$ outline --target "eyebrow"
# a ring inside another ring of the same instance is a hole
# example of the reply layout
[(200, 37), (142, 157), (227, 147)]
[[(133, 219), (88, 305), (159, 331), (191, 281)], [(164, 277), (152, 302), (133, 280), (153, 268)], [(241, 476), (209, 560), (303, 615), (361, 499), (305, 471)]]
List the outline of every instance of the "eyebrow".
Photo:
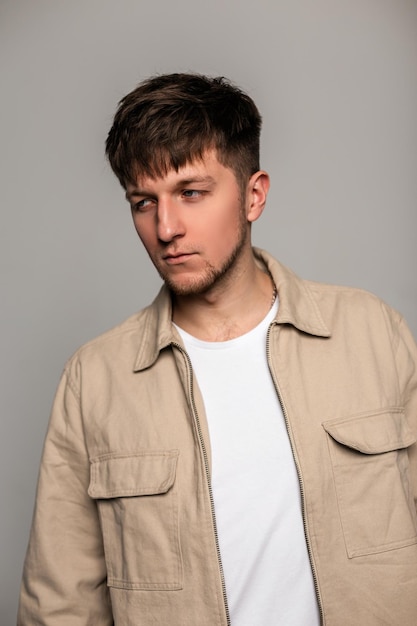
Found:
[[(185, 186), (193, 184), (213, 184), (217, 181), (211, 176), (200, 176), (196, 175), (181, 179), (175, 183), (175, 188), (179, 188)], [(148, 192), (137, 187), (129, 192), (127, 190), (125, 196), (128, 201), (132, 199), (132, 197), (136, 196), (140, 196), (153, 195)]]

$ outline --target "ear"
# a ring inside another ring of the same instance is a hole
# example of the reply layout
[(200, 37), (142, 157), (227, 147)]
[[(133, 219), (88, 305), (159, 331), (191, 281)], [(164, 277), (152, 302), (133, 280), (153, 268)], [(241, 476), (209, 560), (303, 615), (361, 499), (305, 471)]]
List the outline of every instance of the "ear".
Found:
[(270, 183), (269, 175), (264, 171), (260, 170), (252, 175), (248, 183), (246, 201), (246, 211), (247, 219), (250, 223), (256, 221), (262, 213), (265, 206), (268, 192), (269, 191)]

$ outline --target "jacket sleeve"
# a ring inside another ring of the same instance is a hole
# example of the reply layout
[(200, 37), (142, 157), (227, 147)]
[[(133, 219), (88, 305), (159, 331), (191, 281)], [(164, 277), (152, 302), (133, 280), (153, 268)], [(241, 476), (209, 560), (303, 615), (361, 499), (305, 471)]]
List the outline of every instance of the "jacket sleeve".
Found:
[[(414, 339), (404, 319), (400, 317), (396, 334), (394, 348), (401, 395), (407, 421), (417, 439), (417, 347)], [(409, 449), (410, 471), (411, 488), (413, 489), (414, 499), (417, 512), (417, 443), (414, 443)]]
[(51, 416), (42, 458), (32, 528), (24, 568), (17, 622), (18, 626), (106, 626), (113, 624), (113, 620), (106, 580), (106, 571), (100, 526), (95, 503), (87, 494), (90, 473), (89, 460), (85, 444), (79, 391), (66, 370), (58, 388)]

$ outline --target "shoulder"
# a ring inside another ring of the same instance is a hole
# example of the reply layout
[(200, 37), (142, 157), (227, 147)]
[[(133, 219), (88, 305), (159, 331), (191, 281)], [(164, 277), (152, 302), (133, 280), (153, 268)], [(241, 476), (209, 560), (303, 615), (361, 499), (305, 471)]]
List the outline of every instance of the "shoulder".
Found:
[(254, 249), (256, 257), (264, 263), (270, 272), (277, 286), (280, 299), (280, 305), (284, 310), (281, 316), (284, 321), (292, 322), (302, 330), (310, 328), (313, 321), (319, 327), (318, 322), (322, 321), (329, 334), (333, 334), (336, 328), (344, 327), (344, 330), (362, 327), (370, 328), (374, 323), (381, 330), (401, 323), (401, 315), (375, 294), (357, 287), (344, 286), (303, 279), (264, 251), (259, 249)]
[(82, 345), (68, 360), (65, 365), (65, 371), (74, 375), (80, 368), (90, 372), (106, 369), (115, 369), (116, 367), (133, 369), (133, 365), (139, 350), (144, 344), (148, 345), (150, 336), (158, 318), (158, 297), (154, 302), (134, 314), (119, 324)]
[(147, 313), (150, 307), (148, 306), (130, 316), (118, 324), (90, 340), (78, 348), (73, 356), (82, 356), (87, 355), (92, 352), (103, 350), (109, 348), (116, 343), (118, 344), (126, 339), (131, 340), (132, 338), (139, 337), (141, 332), (146, 324)]
[(402, 318), (401, 314), (374, 293), (357, 287), (346, 286), (331, 284), (308, 280), (303, 281), (319, 305), (329, 311), (333, 311), (343, 316), (352, 315), (359, 316), (382, 315), (396, 322), (400, 322)]

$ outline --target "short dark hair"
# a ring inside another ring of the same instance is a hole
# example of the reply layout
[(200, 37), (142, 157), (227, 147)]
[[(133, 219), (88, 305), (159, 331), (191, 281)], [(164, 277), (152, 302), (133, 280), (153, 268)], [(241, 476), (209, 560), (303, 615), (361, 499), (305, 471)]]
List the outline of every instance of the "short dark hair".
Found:
[(245, 186), (251, 175), (259, 169), (259, 142), (261, 126), (261, 117), (253, 100), (239, 88), (223, 77), (210, 77), (198, 74), (175, 73), (155, 76), (144, 81), (121, 100), (106, 142), (106, 151), (111, 167), (124, 188), (128, 183), (135, 184), (137, 176), (161, 177), (172, 169), (178, 170), (186, 164), (202, 158), (207, 150), (214, 149), (219, 162), (233, 170), (240, 186)]

